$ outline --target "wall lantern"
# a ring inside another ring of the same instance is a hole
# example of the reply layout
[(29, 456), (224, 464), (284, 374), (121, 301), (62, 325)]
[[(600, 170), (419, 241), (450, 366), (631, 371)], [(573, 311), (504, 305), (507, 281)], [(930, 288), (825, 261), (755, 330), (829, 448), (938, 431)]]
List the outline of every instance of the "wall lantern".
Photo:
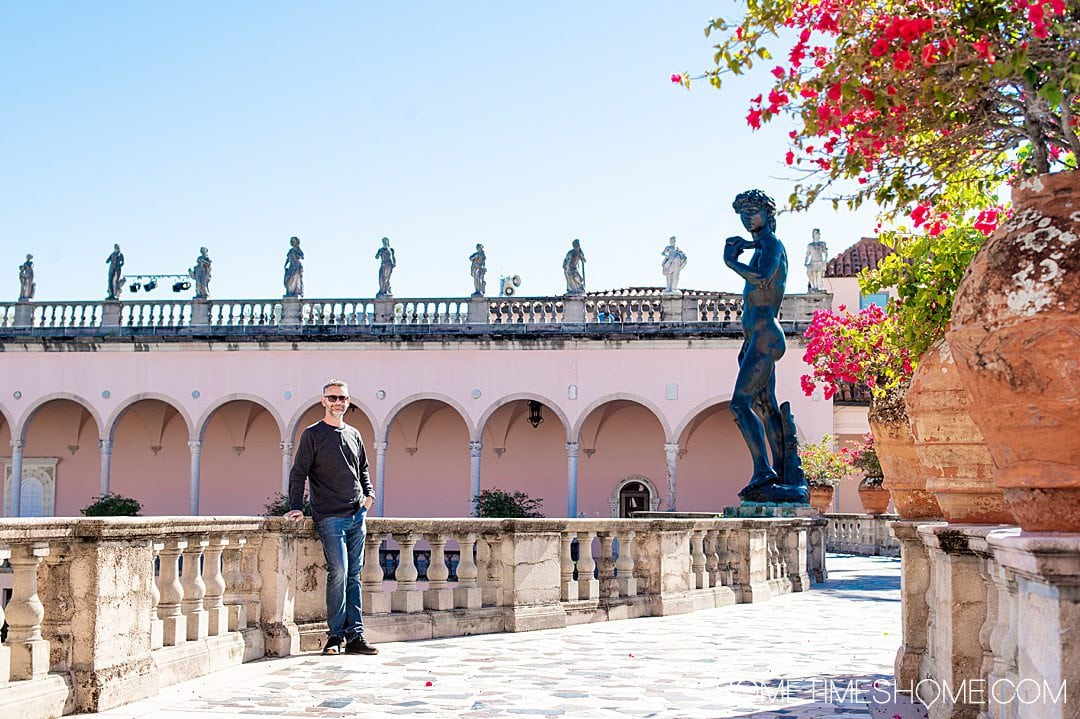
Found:
[(539, 401), (533, 400), (528, 401), (529, 413), (528, 421), (533, 428), (537, 428), (543, 421), (542, 412), (542, 405)]

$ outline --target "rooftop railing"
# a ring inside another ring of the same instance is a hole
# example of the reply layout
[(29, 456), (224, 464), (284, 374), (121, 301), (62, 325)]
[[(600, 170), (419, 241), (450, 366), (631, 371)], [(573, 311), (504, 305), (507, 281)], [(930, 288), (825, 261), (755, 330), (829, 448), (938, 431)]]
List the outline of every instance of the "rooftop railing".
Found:
[[(0, 336), (110, 336), (132, 334), (167, 336), (300, 333), (367, 334), (388, 330), (402, 332), (453, 332), (480, 330), (486, 333), (513, 332), (522, 329), (571, 331), (619, 331), (628, 327), (643, 331), (677, 325), (739, 330), (743, 300), (741, 294), (687, 291), (673, 296), (648, 289), (591, 293), (584, 296), (464, 298), (321, 299), (294, 298), (245, 300), (167, 300), (28, 302), (0, 303)], [(809, 323), (815, 310), (830, 307), (831, 294), (786, 295), (778, 318), (786, 332), (800, 331)]]

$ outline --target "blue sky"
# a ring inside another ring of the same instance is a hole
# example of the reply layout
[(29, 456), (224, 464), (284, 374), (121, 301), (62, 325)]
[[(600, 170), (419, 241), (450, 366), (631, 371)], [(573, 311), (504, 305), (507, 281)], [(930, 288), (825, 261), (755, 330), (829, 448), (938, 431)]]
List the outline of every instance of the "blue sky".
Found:
[[(472, 292), (467, 259), (478, 241), (486, 246), (490, 295), (499, 274), (521, 274), (523, 296), (558, 294), (565, 289), (560, 264), (574, 237), (582, 239), (588, 290), (662, 284), (660, 252), (672, 234), (690, 257), (680, 283), (684, 288), (739, 291), (741, 284), (720, 260), (724, 237), (744, 233), (730, 205), (735, 193), (758, 186), (783, 202), (792, 187), (782, 162), (788, 128), (779, 125), (752, 133), (745, 123), (747, 99), (764, 88), (767, 77), (728, 80), (720, 93), (702, 84), (690, 93), (668, 82), (671, 72), (705, 70), (713, 54), (702, 30), (709, 16), (737, 14), (734, 2), (455, 2), (150, 2), (0, 3), (0, 82), (5, 100), (0, 108), (0, 277), (0, 299), (13, 302), (18, 293), (17, 268), (28, 251), (34, 253), (38, 300), (104, 298), (107, 258), (115, 241), (123, 248), (126, 272), (184, 273), (205, 244), (214, 263), (212, 298), (270, 298), (282, 295), (282, 267), (290, 235), (302, 238), (307, 298), (371, 298), (377, 289), (376, 249), (389, 236), (400, 262), (391, 280), (396, 297), (456, 297)], [(824, 205), (808, 213), (781, 216), (778, 229), (793, 262), (789, 292), (806, 287), (802, 261), (812, 228), (820, 227), (833, 255), (873, 231), (873, 212), (839, 213)], [(163, 289), (131, 299), (187, 297)]]

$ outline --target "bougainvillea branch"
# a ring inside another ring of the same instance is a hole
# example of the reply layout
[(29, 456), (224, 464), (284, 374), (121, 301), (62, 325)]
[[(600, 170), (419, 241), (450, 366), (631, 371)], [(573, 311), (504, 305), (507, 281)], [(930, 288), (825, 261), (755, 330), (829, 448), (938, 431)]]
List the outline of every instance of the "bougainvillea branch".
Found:
[[(1080, 149), (1080, 0), (982, 0), (973, 4), (942, 0), (748, 0), (743, 21), (711, 20), (705, 33), (719, 33), (714, 69), (700, 76), (720, 88), (723, 74), (744, 74), (756, 63), (770, 63), (772, 85), (751, 100), (746, 120), (755, 129), (785, 113), (796, 122), (786, 164), (806, 173), (789, 199), (793, 210), (808, 206), (837, 180), (855, 180), (854, 188), (833, 194), (832, 201), (854, 207), (873, 199), (891, 217), (916, 204), (931, 202), (953, 182), (988, 194), (1019, 172), (1046, 172), (1056, 167), (1074, 167)], [(693, 77), (680, 72), (671, 80), (690, 88)], [(775, 46), (788, 42), (780, 63), (773, 59)]]

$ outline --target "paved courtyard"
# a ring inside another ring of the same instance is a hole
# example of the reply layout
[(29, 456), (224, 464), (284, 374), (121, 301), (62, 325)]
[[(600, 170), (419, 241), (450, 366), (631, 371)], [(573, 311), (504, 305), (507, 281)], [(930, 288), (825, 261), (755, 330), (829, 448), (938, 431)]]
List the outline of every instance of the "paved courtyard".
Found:
[(91, 716), (161, 719), (238, 716), (331, 717), (351, 716), (380, 717), (420, 715), (443, 717), (751, 717), (755, 719), (894, 716), (881, 704), (891, 692), (892, 663), (900, 640), (899, 559), (829, 555), (829, 581), (807, 593), (794, 594), (759, 604), (734, 606), (682, 615), (592, 624), (556, 630), (380, 644), (381, 655), (325, 657), (315, 654), (255, 662), (163, 690), (157, 697)]

